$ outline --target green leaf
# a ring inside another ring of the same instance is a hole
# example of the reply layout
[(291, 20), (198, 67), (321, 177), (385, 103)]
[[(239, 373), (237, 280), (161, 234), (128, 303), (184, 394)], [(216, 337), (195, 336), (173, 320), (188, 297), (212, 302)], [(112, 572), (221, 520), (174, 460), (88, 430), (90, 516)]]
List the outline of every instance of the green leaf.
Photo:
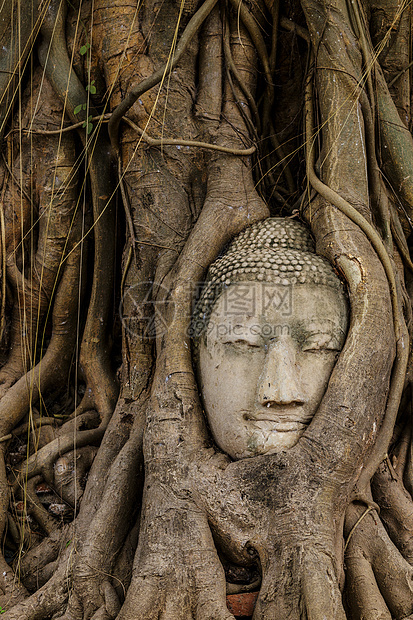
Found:
[(93, 128), (93, 123), (90, 122), (92, 118), (92, 115), (90, 115), (87, 120), (84, 121), (82, 125), (82, 128), (86, 128), (87, 129), (87, 133), (88, 135), (92, 132)]
[(82, 108), (82, 104), (80, 104), (75, 107), (74, 112), (75, 115), (79, 113), (80, 112)]
[(72, 540), (70, 540), (66, 543), (65, 547), (66, 545), (66, 548), (71, 544)]
[(87, 103), (84, 103), (82, 106), (83, 110), (86, 110), (87, 106)]
[(94, 87), (95, 80), (94, 80), (89, 84), (91, 85), (86, 86), (86, 90), (90, 92), (92, 95), (97, 93), (95, 85)]
[(4, 609), (0, 606), (0, 614), (6, 613), (6, 610)]
[(84, 45), (80, 48), (80, 53), (82, 56), (85, 55), (90, 48), (90, 43), (88, 43)]

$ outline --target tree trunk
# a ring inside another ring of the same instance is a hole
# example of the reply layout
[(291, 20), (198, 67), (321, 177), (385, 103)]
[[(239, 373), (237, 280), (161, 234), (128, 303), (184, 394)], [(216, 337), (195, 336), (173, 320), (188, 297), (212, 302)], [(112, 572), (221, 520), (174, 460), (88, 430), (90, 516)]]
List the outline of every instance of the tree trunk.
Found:
[[(411, 8), (406, 2), (293, 0), (287, 3), (210, 0), (183, 3), (121, 0), (35, 0), (23, 8), (17, 0), (6, 0), (1, 11), (0, 102), (1, 142), (0, 283), (0, 518), (1, 550), (0, 609), (6, 619), (123, 620), (221, 620), (247, 616), (256, 620), (368, 620), (413, 618), (413, 477), (411, 401), (412, 263), (410, 252), (413, 194), (413, 140), (411, 134)], [(241, 231), (270, 216), (302, 221), (314, 237), (317, 251), (346, 285), (350, 315), (347, 335), (313, 419), (293, 448), (236, 460), (221, 449), (209, 426), (195, 369), (196, 343), (191, 339), (195, 302), (201, 296), (208, 269)]]

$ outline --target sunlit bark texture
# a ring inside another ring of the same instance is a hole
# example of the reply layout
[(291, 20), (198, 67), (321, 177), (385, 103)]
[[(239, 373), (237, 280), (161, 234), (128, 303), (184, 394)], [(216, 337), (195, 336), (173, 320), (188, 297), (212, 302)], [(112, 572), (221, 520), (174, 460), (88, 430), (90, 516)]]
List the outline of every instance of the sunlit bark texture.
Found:
[[(411, 134), (411, 5), (403, 0), (77, 0), (3, 0), (0, 9), (0, 531), (0, 610), (6, 620), (228, 620), (248, 613), (255, 620), (384, 620), (413, 618), (413, 446), (410, 338), (412, 330), (413, 265), (409, 247), (413, 213), (413, 142)], [(240, 230), (271, 215), (299, 219), (312, 231), (318, 249), (346, 284), (351, 314), (348, 334), (315, 417), (297, 445), (286, 451), (233, 461), (215, 445), (205, 421), (193, 365), (189, 326), (193, 305), (209, 265)], [(245, 608), (234, 606), (235, 593)]]

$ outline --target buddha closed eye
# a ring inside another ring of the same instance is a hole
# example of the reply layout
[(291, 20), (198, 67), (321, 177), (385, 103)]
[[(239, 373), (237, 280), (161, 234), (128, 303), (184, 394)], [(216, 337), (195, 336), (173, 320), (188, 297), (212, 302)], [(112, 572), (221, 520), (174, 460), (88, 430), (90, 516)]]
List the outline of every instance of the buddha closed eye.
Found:
[[(233, 458), (238, 459), (287, 449), (295, 445), (313, 417), (322, 399), (338, 354), (344, 343), (347, 326), (347, 302), (341, 283), (325, 260), (308, 251), (311, 239), (305, 228), (298, 223), (278, 218), (271, 218), (242, 233), (244, 241), (239, 244), (240, 235), (218, 265), (218, 271), (213, 269), (198, 306), (197, 327), (205, 326), (197, 335), (197, 367), (204, 407), (213, 436), (219, 447)], [(232, 254), (242, 256), (242, 261), (234, 262)]]

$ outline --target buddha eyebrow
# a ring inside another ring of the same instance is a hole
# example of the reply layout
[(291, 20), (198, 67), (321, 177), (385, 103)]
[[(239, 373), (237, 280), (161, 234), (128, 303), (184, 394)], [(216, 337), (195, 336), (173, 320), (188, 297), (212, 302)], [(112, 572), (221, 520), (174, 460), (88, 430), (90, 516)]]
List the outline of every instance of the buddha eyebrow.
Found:
[(301, 320), (297, 321), (297, 327), (307, 334), (310, 335), (315, 335), (319, 333), (329, 333), (344, 335), (346, 332), (338, 322), (333, 320), (329, 319), (322, 320), (314, 318), (309, 320)]

